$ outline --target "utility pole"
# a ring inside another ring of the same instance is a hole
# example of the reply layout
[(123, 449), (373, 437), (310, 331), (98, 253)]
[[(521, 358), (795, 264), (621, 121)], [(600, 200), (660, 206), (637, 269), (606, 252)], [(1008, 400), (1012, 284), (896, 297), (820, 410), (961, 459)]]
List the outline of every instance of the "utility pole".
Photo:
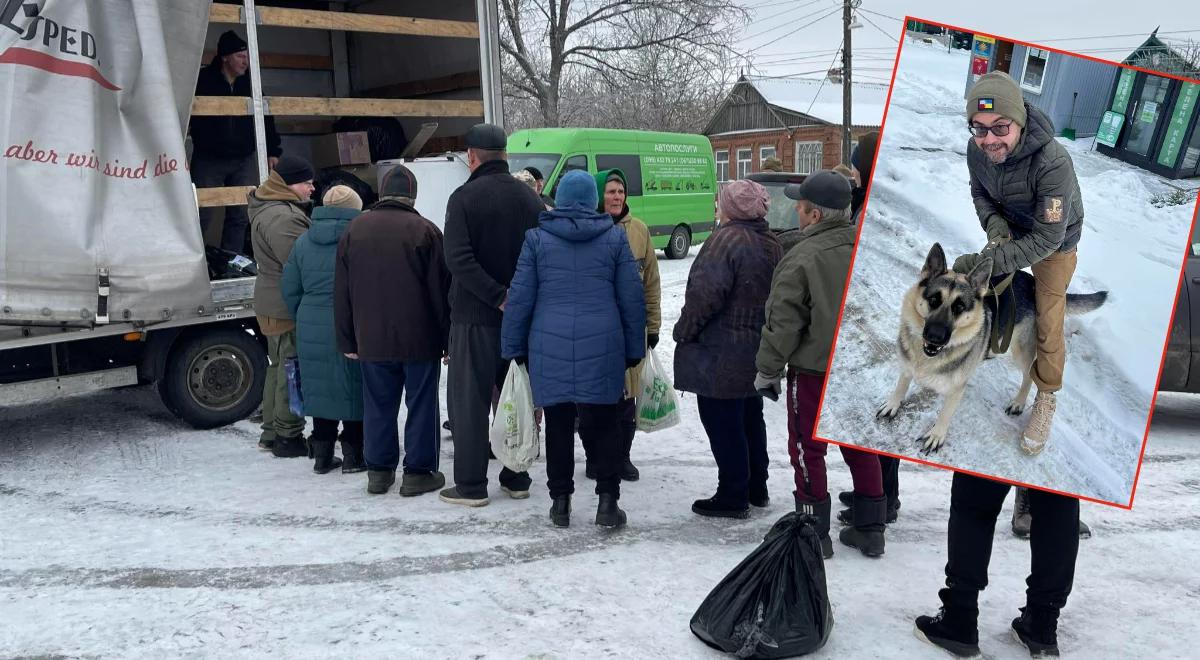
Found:
[(861, 0), (843, 0), (843, 26), (844, 30), (842, 79), (843, 89), (843, 118), (842, 153), (841, 162), (849, 167), (851, 154), (850, 148), (851, 142), (852, 113), (851, 68), (851, 25), (853, 9), (861, 4)]

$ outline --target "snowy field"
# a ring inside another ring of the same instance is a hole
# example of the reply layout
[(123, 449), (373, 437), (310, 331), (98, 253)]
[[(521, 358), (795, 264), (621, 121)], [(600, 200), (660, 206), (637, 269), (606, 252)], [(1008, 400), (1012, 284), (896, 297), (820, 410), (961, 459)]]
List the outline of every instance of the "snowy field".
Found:
[[(691, 396), (683, 397), (684, 424), (652, 436), (638, 435), (633, 454), (644, 478), (622, 488), (630, 523), (626, 529), (605, 533), (590, 524), (596, 501), (579, 463), (573, 526), (563, 531), (549, 526), (544, 462), (535, 465), (532, 499), (514, 502), (501, 494), (493, 478), (491, 506), (476, 510), (443, 504), (434, 497), (368, 496), (365, 474), (317, 476), (306, 459), (277, 459), (256, 449), (257, 428), (245, 422), (214, 432), (191, 431), (164, 411), (150, 388), (137, 388), (0, 411), (0, 657), (170, 658), (720, 658), (691, 635), (687, 622), (708, 591), (754, 547), (775, 520), (792, 507), (783, 404), (769, 404), (772, 506), (744, 521), (702, 519), (689, 512), (692, 499), (712, 495), (717, 475)], [(1066, 658), (1193, 657), (1200, 586), (1187, 568), (1200, 544), (1200, 396), (1162, 395), (1133, 512), (1084, 503), (1083, 514), (1096, 536), (1082, 543), (1074, 592), (1062, 618), (1060, 640)], [(905, 462), (901, 472), (901, 518), (887, 530), (887, 555), (874, 561), (836, 543), (836, 556), (826, 564), (836, 623), (830, 642), (815, 658), (942, 658), (943, 653), (913, 638), (912, 618), (935, 611), (943, 574), (950, 473)], [(982, 595), (981, 644), (988, 658), (1028, 658), (1007, 630), (1023, 599), (1029, 544), (1008, 534), (1008, 506), (997, 529), (990, 588)], [(673, 350), (669, 335), (682, 303), (689, 260), (663, 263), (664, 358)], [(831, 488), (848, 488), (849, 474), (834, 449), (829, 460)], [(449, 473), (453, 444), (443, 444), (443, 468)]]
[[(984, 363), (976, 373), (950, 425), (946, 445), (929, 460), (1019, 482), (1123, 504), (1129, 501), (1193, 213), (1193, 206), (1152, 207), (1152, 196), (1171, 190), (1163, 178), (1091, 151), (1092, 140), (1059, 140), (1071, 153), (1083, 196), (1085, 224), (1070, 292), (1110, 291), (1110, 299), (1099, 311), (1066, 320), (1068, 362), (1050, 442), (1043, 455), (1031, 459), (1018, 450), (1019, 435), (1030, 417), (1034, 392), (1030, 393), (1025, 414), (1014, 419), (1003, 412), (1022, 381), (1007, 355)], [(932, 243), (941, 242), (951, 263), (960, 254), (979, 251), (987, 241), (973, 208), (966, 162), (967, 133), (963, 99), (969, 53), (906, 43), (902, 52), (837, 347), (818, 428), (818, 436), (901, 455), (920, 456), (918, 438), (931, 427), (941, 407), (940, 397), (914, 384), (897, 420), (879, 423), (874, 413), (894, 388), (899, 371), (895, 351), (901, 296), (915, 283)]]

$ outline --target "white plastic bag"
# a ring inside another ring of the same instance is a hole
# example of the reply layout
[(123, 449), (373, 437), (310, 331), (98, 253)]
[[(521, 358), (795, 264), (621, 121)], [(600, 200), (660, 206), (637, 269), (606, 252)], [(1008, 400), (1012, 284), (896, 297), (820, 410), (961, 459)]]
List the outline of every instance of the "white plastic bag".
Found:
[(672, 427), (680, 422), (679, 401), (673, 387), (652, 348), (642, 367), (639, 392), (637, 398), (637, 428), (644, 432), (652, 432)]
[(492, 451), (505, 467), (517, 472), (527, 471), (540, 453), (539, 436), (535, 423), (533, 399), (528, 374), (525, 367), (514, 362), (510, 366), (503, 385), (496, 413), (489, 435)]

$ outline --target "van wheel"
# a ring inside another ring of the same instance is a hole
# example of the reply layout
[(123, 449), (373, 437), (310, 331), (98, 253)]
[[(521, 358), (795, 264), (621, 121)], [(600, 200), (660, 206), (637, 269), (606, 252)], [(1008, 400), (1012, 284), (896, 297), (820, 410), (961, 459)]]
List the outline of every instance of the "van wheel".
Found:
[(160, 398), (170, 411), (197, 429), (209, 429), (230, 424), (248, 416), (261, 404), (267, 364), (266, 352), (260, 343), (245, 331), (229, 328), (199, 334), (181, 339), (168, 356), (165, 371), (158, 383)]
[(666, 256), (671, 259), (681, 259), (687, 256), (690, 249), (691, 241), (691, 234), (687, 227), (681, 225), (675, 228), (670, 237), (668, 244), (665, 249)]

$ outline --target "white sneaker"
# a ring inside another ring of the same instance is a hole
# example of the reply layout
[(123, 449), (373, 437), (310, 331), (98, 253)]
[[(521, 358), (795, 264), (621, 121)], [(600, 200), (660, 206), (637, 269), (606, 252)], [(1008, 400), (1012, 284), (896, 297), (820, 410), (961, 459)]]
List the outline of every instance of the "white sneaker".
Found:
[(513, 499), (528, 499), (531, 493), (527, 490), (519, 490), (511, 489), (506, 486), (501, 486), (501, 490), (507, 494)]
[(1043, 451), (1048, 441), (1054, 414), (1056, 410), (1056, 398), (1054, 392), (1038, 392), (1035, 398), (1031, 417), (1024, 431), (1020, 446), (1022, 451), (1028, 455), (1035, 456)]

